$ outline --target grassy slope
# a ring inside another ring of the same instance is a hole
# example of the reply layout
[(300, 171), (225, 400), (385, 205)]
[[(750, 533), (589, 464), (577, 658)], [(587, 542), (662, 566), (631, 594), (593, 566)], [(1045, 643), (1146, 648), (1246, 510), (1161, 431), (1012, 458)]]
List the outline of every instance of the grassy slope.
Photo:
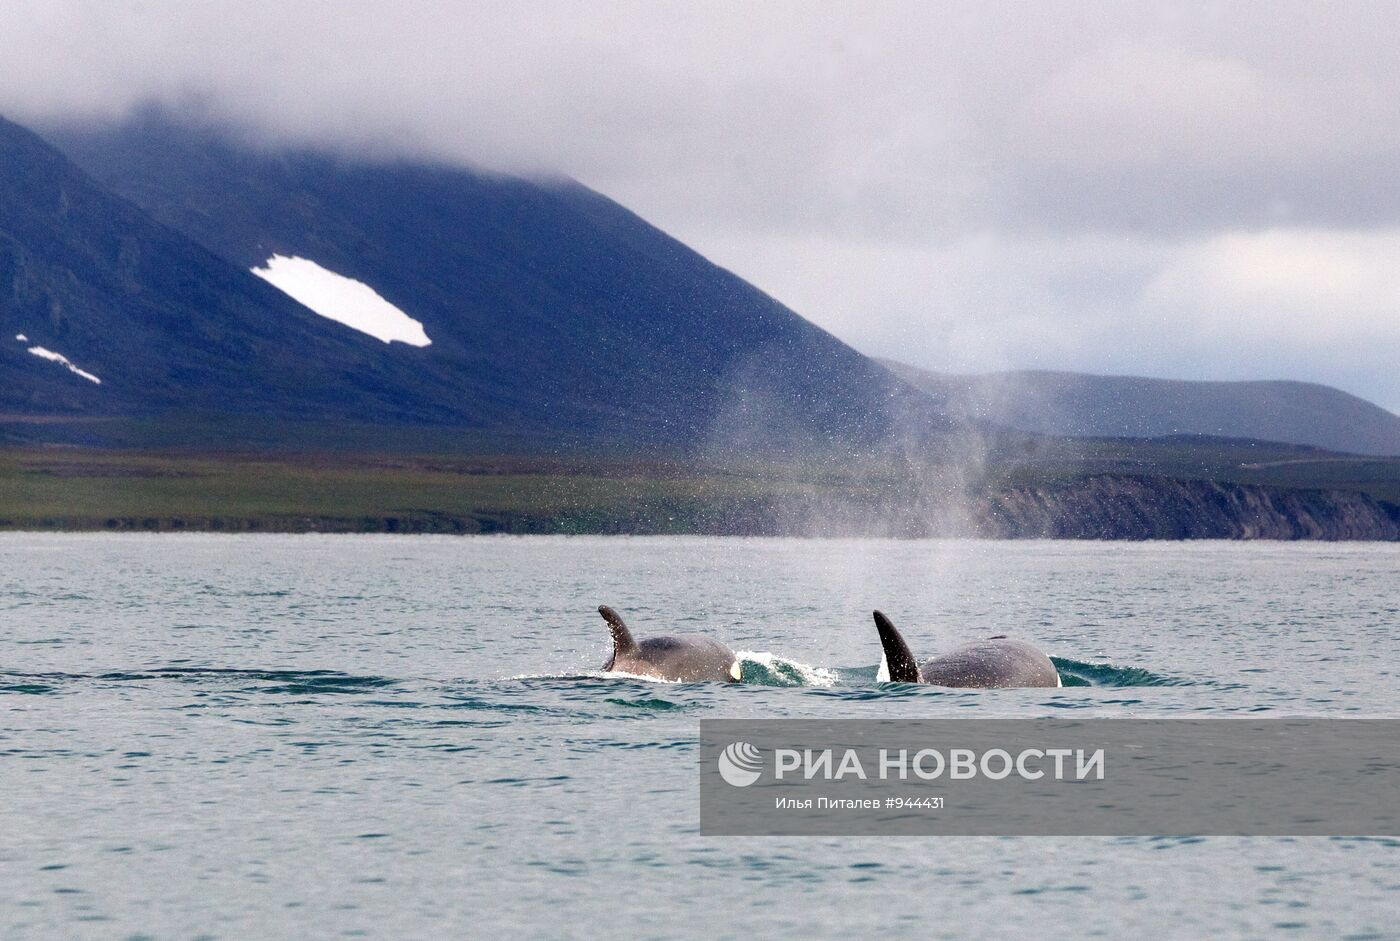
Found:
[(434, 458), (373, 460), (341, 456), (200, 456), (65, 449), (0, 451), (0, 528), (127, 529), (223, 529), (488, 532), (576, 532), (728, 530), (723, 520), (784, 489), (786, 484), (723, 476), (686, 476), (663, 465)]
[[(599, 457), (531, 458), (464, 456), (376, 457), (324, 454), (223, 455), (61, 447), (14, 447), (0, 451), (0, 529), (218, 529), (481, 532), (769, 532), (785, 506), (833, 498), (857, 507), (897, 504), (936, 477), (926, 473), (851, 476), (787, 468), (752, 468), (745, 471), (697, 470), (662, 461), (618, 460)], [(994, 459), (985, 486), (1051, 486), (1087, 473), (1155, 474), (1282, 486), (1355, 489), (1400, 505), (1400, 460), (1351, 459), (1322, 452), (1234, 442), (1130, 442), (1105, 440), (1084, 443), (1081, 450)]]

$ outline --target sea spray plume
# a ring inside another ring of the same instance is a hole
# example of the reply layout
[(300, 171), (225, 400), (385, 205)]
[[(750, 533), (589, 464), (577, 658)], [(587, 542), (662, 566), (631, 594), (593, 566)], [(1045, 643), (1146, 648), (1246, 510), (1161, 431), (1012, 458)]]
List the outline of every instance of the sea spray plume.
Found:
[[(931, 391), (927, 385), (920, 385), (940, 412), (948, 417), (952, 430), (931, 449), (914, 433), (896, 433), (892, 438), (892, 466), (902, 468), (903, 478), (896, 505), (906, 507), (916, 520), (923, 520), (921, 535), (953, 537), (981, 537), (1001, 534), (998, 518), (999, 494), (1025, 470), (1042, 462), (1046, 449), (1052, 446), (1057, 460), (1074, 466), (1083, 458), (1083, 445), (1078, 441), (1057, 439), (1052, 442), (1040, 435), (1009, 429), (994, 420), (1006, 411), (1007, 403), (1038, 393), (1010, 380), (996, 386), (996, 403), (966, 394), (961, 377), (949, 376), (946, 384)], [(918, 429), (920, 417), (905, 410), (896, 413), (895, 429)], [(905, 372), (895, 368), (894, 373), (903, 377)]]
[(668, 635), (636, 640), (619, 614), (605, 604), (597, 610), (609, 626), (613, 642), (613, 653), (602, 670), (671, 681), (695, 682), (706, 681), (734, 682), (742, 679), (742, 669), (737, 657), (727, 646), (710, 638), (696, 635)]
[[(765, 508), (757, 513), (759, 530), (794, 536), (872, 536), (921, 537), (972, 533), (966, 495), (979, 472), (982, 430), (949, 419), (936, 408), (930, 397), (882, 368), (867, 386), (870, 395), (858, 402), (834, 398), (799, 414), (794, 408), (791, 389), (774, 386), (762, 366), (768, 351), (756, 348), (733, 374), (735, 382), (724, 390), (700, 457), (705, 463), (775, 482)], [(821, 394), (820, 363), (812, 363), (814, 389)]]

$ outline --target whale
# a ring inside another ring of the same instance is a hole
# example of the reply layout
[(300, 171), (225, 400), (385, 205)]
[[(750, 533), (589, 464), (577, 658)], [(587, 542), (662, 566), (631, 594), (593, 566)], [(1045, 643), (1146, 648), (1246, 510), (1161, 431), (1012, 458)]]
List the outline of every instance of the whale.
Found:
[(613, 642), (613, 654), (602, 669), (608, 672), (619, 672), (671, 681), (693, 682), (704, 681), (737, 682), (742, 677), (741, 666), (735, 654), (725, 645), (711, 638), (698, 635), (673, 635), (652, 637), (637, 641), (619, 614), (610, 607), (603, 605), (597, 609), (610, 628)]
[(887, 616), (876, 610), (873, 617), (882, 644), (889, 682), (913, 683), (961, 688), (993, 688), (1058, 687), (1062, 685), (1057, 669), (1046, 654), (1030, 644), (1000, 635), (962, 645), (922, 663), (917, 661), (905, 640)]

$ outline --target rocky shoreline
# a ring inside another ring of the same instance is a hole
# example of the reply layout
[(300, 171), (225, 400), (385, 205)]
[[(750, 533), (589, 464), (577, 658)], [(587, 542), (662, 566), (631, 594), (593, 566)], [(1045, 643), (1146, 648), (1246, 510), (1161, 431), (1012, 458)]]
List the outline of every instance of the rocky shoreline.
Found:
[(1117, 539), (1133, 540), (1180, 539), (1365, 540), (1400, 541), (1400, 508), (1355, 491), (1283, 488), (1212, 481), (1124, 475), (1100, 475), (1077, 479), (1061, 486), (1009, 489), (987, 495), (978, 523), (979, 535), (996, 538)]

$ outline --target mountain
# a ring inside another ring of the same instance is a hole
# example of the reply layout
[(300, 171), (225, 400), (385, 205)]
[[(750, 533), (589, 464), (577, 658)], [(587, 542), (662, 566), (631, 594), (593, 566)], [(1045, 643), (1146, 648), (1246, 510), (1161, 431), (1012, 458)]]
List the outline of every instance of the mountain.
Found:
[[(374, 295), (427, 345), (377, 342), (327, 319), (324, 327), (389, 372), (407, 369), (404, 410), (437, 409), (437, 421), (503, 429), (529, 428), (636, 443), (762, 450), (795, 441), (868, 445), (897, 433), (936, 435), (950, 428), (920, 392), (745, 282), (601, 195), (569, 180), (530, 180), (419, 162), (369, 160), (317, 152), (260, 149), (222, 133), (149, 114), (118, 126), (48, 129), (45, 134), (98, 183), (246, 277), (239, 289), (271, 306), (270, 287), (247, 272), (295, 265), (352, 280)], [(96, 367), (111, 368), (98, 343), (112, 329), (99, 316), (89, 328), (92, 343), (71, 347)], [(295, 355), (308, 362), (324, 364), (319, 342), (297, 345)], [(131, 211), (109, 224), (111, 240), (136, 221)], [(147, 358), (166, 355), (157, 343)]]
[(231, 412), (305, 419), (337, 419), (353, 416), (366, 421), (460, 421), (461, 412), (441, 406), (452, 390), (425, 380), (411, 362), (384, 358), (381, 343), (335, 325), (96, 184), (51, 146), (23, 128), (0, 118), (0, 414), (57, 416), (148, 415), (174, 410)]
[(891, 371), (928, 392), (947, 414), (993, 423), (1026, 432), (1060, 436), (1146, 438), (1185, 435), (1244, 438), (1312, 446), (1351, 454), (1400, 456), (1400, 417), (1363, 399), (1325, 385), (1290, 381), (1203, 382), (1042, 371), (1005, 372), (980, 375), (956, 375), (935, 373), (893, 361), (882, 361)]
[[(1349, 462), (1311, 449), (1199, 440), (1079, 442), (1033, 434), (997, 434), (996, 423), (1069, 434), (1221, 434), (1290, 440), (1305, 415), (1315, 432), (1351, 432), (1352, 439), (1308, 442), (1360, 451), (1355, 435), (1383, 430), (1372, 406), (1320, 387), (1274, 384), (1304, 397), (1292, 405), (1271, 387), (1248, 409), (1195, 398), (1199, 384), (1078, 377), (940, 377), (869, 360), (606, 198), (567, 180), (527, 180), (429, 164), (266, 149), (150, 115), (119, 127), (51, 130), (71, 158), (23, 128), (0, 120), (0, 440), (17, 442), (0, 463), (0, 527), (360, 529), (942, 533), (932, 522), (958, 517), (974, 532), (1002, 536), (1395, 538), (1395, 462)], [(984, 432), (983, 466), (929, 466), (935, 446), (958, 447), (973, 424)], [(726, 467), (672, 457), (792, 456), (804, 459)], [(34, 442), (111, 445), (77, 450), (23, 447)], [(1074, 389), (1107, 381), (1128, 384), (1094, 396)]]

